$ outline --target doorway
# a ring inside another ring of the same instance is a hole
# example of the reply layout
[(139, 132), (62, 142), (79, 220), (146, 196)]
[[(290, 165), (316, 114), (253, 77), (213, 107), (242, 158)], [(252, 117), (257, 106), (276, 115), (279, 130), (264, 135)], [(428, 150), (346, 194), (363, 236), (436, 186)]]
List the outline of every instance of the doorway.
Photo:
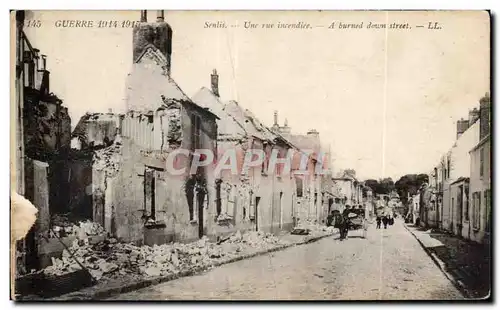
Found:
[(463, 194), (464, 188), (463, 190), (463, 185), (458, 186), (457, 198), (456, 203), (457, 201), (457, 211), (456, 209), (457, 215), (457, 235), (461, 236), (462, 234), (462, 225), (463, 205)]

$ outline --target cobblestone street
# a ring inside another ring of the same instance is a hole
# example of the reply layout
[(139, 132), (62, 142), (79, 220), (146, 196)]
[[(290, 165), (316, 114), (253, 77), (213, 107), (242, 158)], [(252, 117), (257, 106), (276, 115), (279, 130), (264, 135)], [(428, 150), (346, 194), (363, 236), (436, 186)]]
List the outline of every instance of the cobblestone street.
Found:
[(462, 295), (443, 274), (399, 220), (385, 230), (376, 230), (373, 223), (369, 230), (367, 239), (363, 239), (360, 231), (349, 231), (349, 240), (341, 241), (337, 237), (326, 238), (314, 243), (295, 247), (222, 266), (201, 275), (183, 278), (111, 298), (113, 300), (206, 300), (210, 299), (229, 300), (256, 300), (290, 300), (294, 299), (309, 300), (328, 299), (347, 300), (371, 300), (404, 299), (408, 300), (429, 299), (464, 299)]

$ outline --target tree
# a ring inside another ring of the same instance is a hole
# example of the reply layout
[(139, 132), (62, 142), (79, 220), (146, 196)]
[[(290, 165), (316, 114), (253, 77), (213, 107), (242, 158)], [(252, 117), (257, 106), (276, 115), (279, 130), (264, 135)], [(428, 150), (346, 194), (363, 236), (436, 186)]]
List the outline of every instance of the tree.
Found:
[(418, 191), (422, 184), (428, 183), (429, 179), (427, 174), (408, 174), (403, 176), (395, 183), (395, 187), (400, 197), (402, 202), (406, 204), (408, 195), (409, 194), (412, 196), (418, 193)]
[(380, 185), (379, 184), (377, 180), (373, 179), (368, 179), (364, 182), (366, 186), (370, 187), (373, 192), (373, 193), (377, 193)]
[(365, 185), (371, 188), (375, 195), (376, 194), (390, 194), (394, 189), (394, 183), (392, 179), (390, 178), (385, 178), (378, 181), (374, 179), (369, 179), (365, 180)]
[(381, 186), (382, 194), (389, 194), (395, 189), (395, 185), (392, 179), (393, 178), (385, 178), (381, 180), (379, 182)]

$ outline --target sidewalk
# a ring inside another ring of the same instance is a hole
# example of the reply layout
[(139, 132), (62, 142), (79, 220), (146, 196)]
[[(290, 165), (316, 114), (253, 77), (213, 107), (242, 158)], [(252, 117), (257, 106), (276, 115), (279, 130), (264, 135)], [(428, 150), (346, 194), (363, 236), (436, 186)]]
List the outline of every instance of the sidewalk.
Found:
[[(143, 276), (135, 274), (125, 274), (115, 278), (103, 278), (95, 285), (82, 290), (46, 300), (87, 300), (104, 299), (111, 296), (128, 292), (187, 276), (191, 276), (225, 264), (284, 249), (294, 246), (310, 243), (326, 237), (336, 235), (338, 230), (326, 229), (313, 231), (308, 235), (295, 235), (287, 234), (279, 236), (280, 241), (264, 248), (250, 248), (233, 255), (225, 255), (217, 259), (209, 260), (193, 265), (183, 265), (178, 271), (166, 274), (155, 276)], [(27, 296), (19, 300), (24, 300), (28, 301), (35, 300), (40, 300), (43, 298), (36, 296)]]
[(491, 257), (489, 248), (444, 232), (437, 231), (433, 229), (426, 230), (409, 224), (405, 224), (406, 228), (412, 233), (424, 249), (448, 278), (452, 282), (463, 292), (466, 298), (481, 299), (488, 298), (490, 295), (491, 282), (490, 273), (491, 273), (490, 264)]

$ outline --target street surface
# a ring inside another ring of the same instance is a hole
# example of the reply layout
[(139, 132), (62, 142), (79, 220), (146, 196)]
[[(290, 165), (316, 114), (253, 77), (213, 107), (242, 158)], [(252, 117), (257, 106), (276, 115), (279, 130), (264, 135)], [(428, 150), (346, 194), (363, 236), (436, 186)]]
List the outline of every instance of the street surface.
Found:
[(395, 223), (386, 230), (377, 230), (374, 223), (370, 226), (367, 239), (363, 239), (361, 231), (349, 231), (349, 238), (344, 241), (338, 241), (338, 235), (305, 245), (299, 246), (221, 266), (203, 274), (187, 277), (113, 297), (112, 300), (206, 300), (210, 299), (227, 300), (352, 300), (387, 300), (464, 299), (462, 295), (443, 274), (404, 226), (397, 218)]

